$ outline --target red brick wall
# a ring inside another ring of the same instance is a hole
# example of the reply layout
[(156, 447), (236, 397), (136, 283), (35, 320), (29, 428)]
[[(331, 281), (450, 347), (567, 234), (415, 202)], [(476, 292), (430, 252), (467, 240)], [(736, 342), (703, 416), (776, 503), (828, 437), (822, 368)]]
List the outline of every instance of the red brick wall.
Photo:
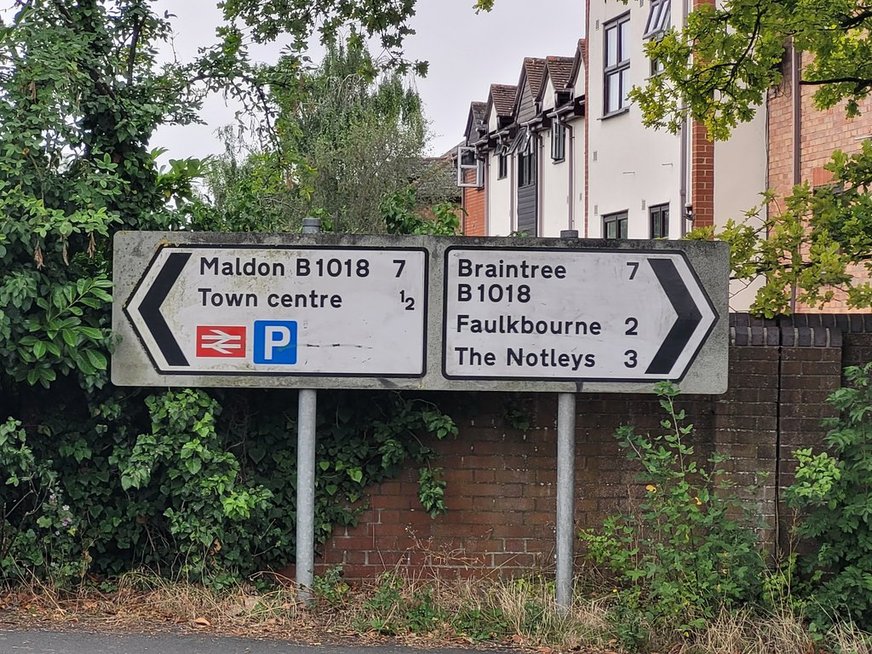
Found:
[[(429, 443), (438, 453), (435, 464), (445, 470), (447, 514), (431, 520), (417, 501), (417, 473), (409, 468), (399, 478), (372, 489), (371, 504), (357, 527), (338, 530), (326, 545), (318, 568), (341, 563), (348, 578), (368, 578), (399, 567), (410, 572), (451, 576), (509, 575), (550, 568), (553, 564), (556, 497), (556, 398), (550, 394), (513, 395), (483, 392), (447, 408), (460, 424), (460, 434), (455, 440)], [(757, 515), (767, 521), (769, 542), (785, 538), (787, 513), (782, 507), (780, 533), (776, 529), (776, 508), (782, 487), (791, 480), (796, 448), (820, 444), (824, 433), (819, 420), (833, 414), (825, 398), (840, 385), (842, 365), (863, 354), (872, 355), (872, 314), (865, 323), (856, 323), (843, 343), (840, 327), (805, 323), (779, 325), (773, 322), (734, 321), (728, 392), (722, 396), (684, 396), (679, 401), (696, 427), (696, 451), (702, 455), (716, 450), (728, 456), (728, 469)], [(662, 414), (654, 397), (636, 395), (580, 394), (577, 401), (576, 488), (575, 516), (577, 528), (597, 526), (609, 513), (628, 509), (628, 502), (645, 491), (636, 479), (636, 468), (627, 461), (612, 435), (619, 425), (629, 423), (641, 430), (656, 431)], [(524, 431), (509, 426), (506, 407), (520, 408), (532, 417), (533, 427)]]
[[(462, 231), (465, 236), (486, 236), (486, 209), (485, 205), (486, 199), (485, 187), (480, 188), (463, 188), (463, 202), (464, 216), (462, 225), (463, 227)], [(474, 181), (474, 171), (468, 170), (464, 174), (464, 182), (470, 182)]]
[[(830, 175), (823, 167), (829, 160), (833, 151), (839, 149), (847, 153), (853, 153), (860, 149), (863, 138), (872, 135), (872, 99), (868, 98), (860, 103), (861, 116), (853, 119), (846, 118), (844, 104), (825, 111), (815, 109), (812, 96), (817, 88), (812, 86), (801, 86), (800, 91), (800, 143), (799, 182), (810, 182), (814, 187), (829, 183)], [(784, 80), (780, 87), (770, 92), (768, 102), (769, 140), (769, 185), (780, 198), (789, 194), (794, 183), (793, 160), (795, 144), (793, 116), (792, 59), (788, 56), (784, 65)], [(842, 312), (847, 310), (843, 295), (837, 294), (836, 298), (822, 310), (830, 312)], [(853, 271), (858, 279), (870, 279), (866, 271), (858, 267)], [(817, 307), (798, 307), (803, 311), (820, 311)], [(778, 211), (777, 204), (769, 210)]]
[[(693, 226), (698, 227), (714, 225), (714, 143), (708, 139), (707, 132), (703, 124), (697, 121), (693, 121), (690, 127), (691, 131), (690, 158), (690, 199), (693, 209)], [(693, 0), (691, 8), (696, 9), (702, 6), (715, 6), (715, 0)]]
[(695, 121), (691, 128), (691, 198), (693, 210), (693, 227), (709, 226), (714, 225), (714, 143), (708, 138), (706, 129), (702, 123)]

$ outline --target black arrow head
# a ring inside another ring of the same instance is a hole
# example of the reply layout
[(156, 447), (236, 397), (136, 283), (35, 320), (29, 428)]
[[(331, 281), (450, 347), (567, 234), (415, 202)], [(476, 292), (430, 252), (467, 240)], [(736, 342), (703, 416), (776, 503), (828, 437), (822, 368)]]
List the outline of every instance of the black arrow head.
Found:
[(646, 374), (665, 375), (671, 371), (690, 340), (702, 319), (702, 315), (672, 260), (650, 258), (648, 261), (672, 305), (677, 315), (676, 320), (655, 356), (646, 370)]
[(150, 332), (168, 365), (173, 366), (186, 366), (190, 365), (174, 336), (161, 312), (161, 306), (190, 258), (192, 253), (184, 253), (176, 252), (168, 255), (160, 271), (142, 301), (136, 309), (141, 316), (145, 326)]

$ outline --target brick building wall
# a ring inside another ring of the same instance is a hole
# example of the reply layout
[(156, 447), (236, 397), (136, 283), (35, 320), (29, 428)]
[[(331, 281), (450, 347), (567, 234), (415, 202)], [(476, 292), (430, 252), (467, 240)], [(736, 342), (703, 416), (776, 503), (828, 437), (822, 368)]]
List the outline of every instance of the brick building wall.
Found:
[(714, 226), (714, 175), (715, 147), (713, 142), (708, 137), (706, 127), (696, 120), (692, 125), (691, 132), (691, 197), (693, 209), (693, 227)]
[[(417, 473), (411, 469), (371, 490), (371, 505), (356, 527), (339, 528), (323, 549), (317, 569), (341, 563), (348, 579), (366, 578), (399, 568), (413, 573), (447, 576), (514, 575), (553, 566), (556, 498), (556, 397), (552, 394), (511, 395), (498, 393), (458, 394), (454, 407), (444, 406), (460, 423), (460, 435), (454, 440), (429, 443), (438, 453), (435, 465), (445, 469), (447, 514), (431, 520), (417, 501)], [(795, 449), (820, 444), (824, 434), (819, 421), (833, 413), (825, 398), (840, 386), (842, 366), (872, 361), (872, 316), (799, 316), (778, 321), (760, 321), (736, 314), (732, 319), (728, 393), (722, 396), (682, 396), (678, 401), (696, 427), (696, 452), (727, 454), (727, 469), (765, 524), (767, 543), (786, 542), (790, 517), (780, 501), (782, 488), (792, 480)], [(612, 434), (620, 424), (633, 424), (640, 431), (658, 431), (662, 413), (654, 396), (581, 393), (577, 401), (575, 526), (596, 527), (608, 514), (626, 509), (644, 491), (636, 479), (636, 470), (618, 446)], [(510, 414), (530, 416), (529, 429), (512, 428)]]
[[(830, 160), (833, 151), (837, 149), (849, 154), (860, 151), (863, 139), (872, 137), (872, 99), (868, 98), (860, 102), (860, 117), (846, 118), (844, 103), (823, 112), (816, 109), (812, 98), (817, 88), (813, 86), (799, 86), (799, 142), (795, 137), (794, 89), (791, 82), (793, 74), (793, 58), (787, 55), (783, 67), (783, 83), (768, 94), (768, 121), (769, 143), (768, 174), (769, 186), (780, 199), (789, 194), (795, 183), (809, 182), (813, 188), (829, 184), (832, 175), (823, 168)], [(839, 294), (822, 310), (830, 312), (843, 312), (847, 310), (843, 295)], [(868, 273), (860, 266), (852, 271), (857, 279), (869, 279)], [(798, 150), (798, 170), (794, 170), (794, 153)], [(818, 308), (799, 307), (803, 311), (820, 311)], [(778, 204), (770, 207), (769, 211), (778, 211)], [(800, 55), (800, 68), (805, 55)]]
[[(462, 206), (463, 210), (462, 231), (463, 235), (470, 236), (486, 236), (486, 191), (483, 186), (479, 188), (463, 188)], [(475, 171), (467, 170), (464, 174), (464, 182), (474, 182)]]

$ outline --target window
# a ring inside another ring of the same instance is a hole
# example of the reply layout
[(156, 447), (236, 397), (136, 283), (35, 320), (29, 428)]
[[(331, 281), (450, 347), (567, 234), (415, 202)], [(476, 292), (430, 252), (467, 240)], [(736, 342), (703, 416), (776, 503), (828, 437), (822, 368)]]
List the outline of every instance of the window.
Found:
[(508, 164), (508, 158), (507, 153), (505, 148), (501, 148), (498, 153), (498, 179), (502, 179), (506, 178), (507, 174)]
[(649, 212), (651, 228), (651, 238), (668, 238), (669, 232), (669, 204), (653, 205), (649, 208)]
[(605, 62), (604, 73), (604, 114), (609, 115), (625, 110), (628, 104), (627, 94), (630, 88), (629, 72), (630, 64), (629, 54), (630, 48), (629, 32), (630, 24), (629, 19), (631, 14), (627, 13), (604, 25)]
[(556, 120), (552, 125), (551, 136), (551, 157), (553, 161), (558, 162), (565, 160), (565, 144), (566, 128), (564, 124)]
[(481, 161), (478, 160), (475, 148), (470, 146), (458, 146), (457, 151), (457, 186), (463, 188), (480, 188), (482, 185), (482, 170)]
[(666, 31), (670, 27), (671, 15), (671, 0), (651, 0), (649, 13), (645, 28), (644, 37), (648, 38)]
[[(644, 38), (649, 39), (659, 39), (670, 26), (671, 22), (671, 0), (650, 0), (650, 9), (645, 29)], [(652, 77), (658, 75), (663, 72), (664, 68), (662, 61), (652, 58), (650, 61), (650, 74)]]
[(626, 239), (628, 234), (628, 215), (626, 211), (603, 215), (603, 237), (607, 239)]
[(534, 184), (536, 179), (535, 151), (533, 142), (534, 140), (529, 133), (521, 142), (518, 154), (518, 187), (524, 187)]

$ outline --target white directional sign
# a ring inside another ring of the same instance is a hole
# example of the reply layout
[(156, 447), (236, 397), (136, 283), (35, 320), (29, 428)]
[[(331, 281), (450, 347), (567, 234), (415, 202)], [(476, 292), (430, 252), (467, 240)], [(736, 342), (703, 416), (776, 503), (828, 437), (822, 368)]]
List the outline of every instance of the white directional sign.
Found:
[(672, 380), (686, 393), (723, 393), (727, 386), (728, 247), (714, 242), (631, 241), (354, 235), (230, 234), (187, 232), (120, 232), (114, 237), (112, 382), (122, 386), (251, 387), (570, 392), (653, 392), (655, 381)]
[(123, 308), (156, 371), (162, 375), (299, 375), (421, 377), (425, 374), (428, 265), (428, 252), (422, 248), (365, 248), (357, 247), (208, 245), (187, 244), (159, 247)]
[(471, 248), (450, 246), (445, 254), (443, 342), (443, 374), (450, 379), (511, 379), (644, 382), (682, 378), (719, 317), (685, 256), (677, 251), (531, 248)]

